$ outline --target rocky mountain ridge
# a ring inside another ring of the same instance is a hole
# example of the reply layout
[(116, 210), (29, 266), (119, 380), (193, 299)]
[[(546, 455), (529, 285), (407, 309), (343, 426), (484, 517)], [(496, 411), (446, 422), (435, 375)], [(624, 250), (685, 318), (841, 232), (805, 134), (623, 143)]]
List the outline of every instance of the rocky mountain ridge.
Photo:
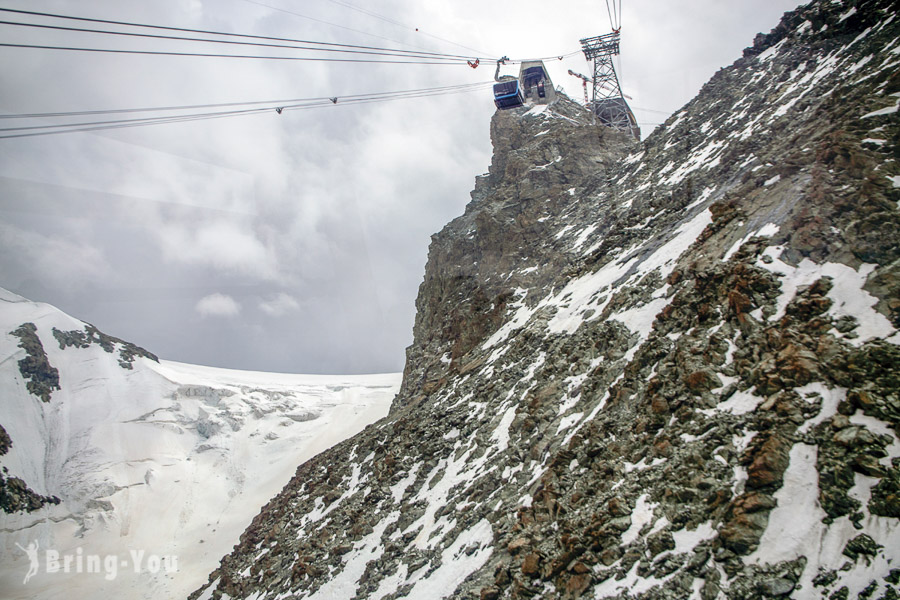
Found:
[(819, 0), (794, 10), (732, 65), (719, 71), (694, 99), (641, 144), (602, 126), (572, 100), (496, 113), (490, 129), (495, 151), (489, 173), (478, 178), (467, 210), (432, 239), (402, 386), (387, 418), (301, 466), (288, 486), (266, 506), (195, 598), (605, 598), (897, 598), (900, 587), (900, 336), (898, 108), (900, 104), (900, 21), (888, 1)]

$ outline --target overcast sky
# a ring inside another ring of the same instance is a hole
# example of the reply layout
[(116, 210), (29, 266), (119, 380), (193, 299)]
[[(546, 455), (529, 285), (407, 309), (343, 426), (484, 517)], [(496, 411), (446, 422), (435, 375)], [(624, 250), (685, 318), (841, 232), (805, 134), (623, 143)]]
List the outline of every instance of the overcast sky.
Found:
[[(490, 161), (489, 121), (494, 109), (488, 88), (474, 93), (325, 108), (95, 132), (0, 140), (0, 285), (33, 300), (43, 301), (171, 360), (242, 369), (318, 373), (399, 372), (412, 336), (415, 296), (423, 275), (430, 235), (463, 211), (476, 175), (486, 172)], [(0, 7), (218, 31), (516, 59), (563, 55), (579, 50), (578, 39), (610, 31), (606, 5), (598, 1), (541, 2), (301, 0), (0, 0)], [(491, 81), (494, 66), (377, 65), (99, 54), (0, 47), (0, 113), (36, 113), (350, 95)], [(623, 0), (620, 75), (645, 134), (691, 98), (716, 70), (733, 62), (759, 31), (768, 32), (796, 2), (785, 0)], [(0, 26), (0, 38), (7, 43), (201, 51), (197, 46)], [(590, 75), (590, 67), (581, 54), (549, 63), (554, 83), (581, 99), (581, 82), (566, 74), (567, 68)], [(61, 23), (0, 13), (4, 20)], [(0, 127), (22, 125), (3, 119)]]

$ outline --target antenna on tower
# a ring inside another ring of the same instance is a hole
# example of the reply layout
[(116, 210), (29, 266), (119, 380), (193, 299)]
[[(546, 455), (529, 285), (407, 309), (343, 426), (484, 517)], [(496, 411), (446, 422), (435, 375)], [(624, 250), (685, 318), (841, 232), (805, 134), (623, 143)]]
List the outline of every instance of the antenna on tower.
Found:
[(593, 61), (594, 70), (592, 79), (593, 89), (591, 108), (602, 124), (620, 130), (627, 131), (637, 139), (640, 140), (640, 129), (632, 112), (623, 95), (613, 62), (613, 56), (620, 54), (620, 33), (617, 27), (611, 33), (579, 40), (586, 58)]

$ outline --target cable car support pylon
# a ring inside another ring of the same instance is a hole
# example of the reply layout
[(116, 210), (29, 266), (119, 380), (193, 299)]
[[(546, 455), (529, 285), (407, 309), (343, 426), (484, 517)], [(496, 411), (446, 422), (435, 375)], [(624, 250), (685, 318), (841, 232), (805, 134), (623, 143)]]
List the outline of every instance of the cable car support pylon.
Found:
[[(628, 132), (637, 139), (640, 139), (640, 129), (622, 91), (612, 58), (620, 53), (620, 24), (621, 6), (618, 11), (611, 14), (612, 33), (581, 39), (582, 50), (587, 60), (593, 61), (592, 94), (591, 110), (604, 125)], [(570, 71), (571, 74), (582, 79), (586, 85), (588, 78)], [(617, 15), (614, 20), (612, 14)]]

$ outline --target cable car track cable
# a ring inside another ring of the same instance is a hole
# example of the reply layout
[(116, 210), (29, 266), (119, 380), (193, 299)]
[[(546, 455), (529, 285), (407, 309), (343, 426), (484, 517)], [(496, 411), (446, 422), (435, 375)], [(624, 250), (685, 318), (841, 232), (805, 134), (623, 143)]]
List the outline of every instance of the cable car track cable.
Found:
[(549, 56), (537, 58), (515, 59), (508, 59), (504, 60), (504, 64), (511, 65), (516, 64), (520, 64), (524, 62), (543, 61), (562, 60), (582, 53), (582, 50), (576, 50), (565, 54)]
[[(303, 44), (311, 44), (365, 50), (387, 51), (411, 54), (432, 54), (436, 56), (470, 58), (472, 56), (455, 55), (440, 53), (431, 53), (424, 51), (417, 51), (370, 46), (320, 41), (236, 33), (158, 25), (75, 16), (17, 9), (0, 8), (0, 12), (5, 12), (43, 17), (103, 24), (171, 31), (186, 33), (213, 35), (282, 42), (287, 42)], [(489, 58), (485, 60), (495, 60)]]
[[(331, 100), (335, 95), (328, 96), (288, 99), (276, 99), (260, 101), (255, 101), (168, 106), (80, 111), (8, 114), (0, 114), (0, 119), (41, 118), (66, 117), (163, 111), (199, 109), (204, 108), (222, 108), (265, 104), (270, 105), (286, 105), (304, 102)], [(373, 92), (362, 94), (336, 95), (341, 99), (346, 101), (352, 99), (426, 92), (449, 91), (459, 89), (474, 88), (488, 85), (493, 82), (479, 82), (429, 88), (419, 88), (407, 90), (399, 90), (387, 92)]]
[[(174, 115), (82, 123), (74, 123), (8, 128), (0, 129), (9, 135), (0, 135), (0, 139), (22, 138), (55, 134), (96, 131), (159, 124), (163, 124), (264, 113), (279, 109), (283, 111), (292, 110), (305, 110), (335, 105), (334, 98), (325, 98), (324, 100), (280, 106), (273, 105), (269, 107), (207, 113), (199, 113), (184, 115)], [(351, 97), (342, 97), (340, 105), (351, 105), (470, 92), (490, 85), (494, 82), (482, 82), (477, 84), (467, 84), (442, 88), (429, 88), (399, 92), (376, 93)]]
[(250, 42), (234, 40), (220, 40), (134, 32), (114, 31), (43, 24), (19, 22), (0, 20), (0, 25), (27, 27), (75, 32), (155, 39), (235, 45), (272, 48), (279, 48), (314, 51), (319, 52), (335, 52), (357, 54), (421, 58), (425, 59), (458, 60), (467, 60), (473, 58), (470, 56), (442, 54), (438, 53), (405, 51), (406, 50), (395, 51), (390, 49), (378, 50), (363, 50), (340, 48), (326, 48), (310, 46), (300, 46), (285, 44), (275, 44), (259, 42)]
[[(76, 51), (182, 56), (201, 56), (231, 58), (256, 58), (274, 60), (321, 60), (325, 62), (385, 62), (405, 64), (466, 64), (467, 59), (478, 58), (486, 62), (494, 62), (497, 57), (463, 55), (399, 49), (341, 43), (236, 33), (158, 25), (84, 17), (18, 9), (0, 8), (0, 12), (94, 23), (209, 35), (214, 35), (300, 44), (309, 44), (357, 50), (371, 50), (377, 52), (396, 54), (398, 58), (407, 57), (446, 62), (442, 63), (389, 61), (344, 61), (336, 59), (318, 59), (197, 53), (174, 53), (176, 52), (85, 48), (31, 44), (22, 44), (0, 43), (0, 47), (11, 47)], [(569, 57), (578, 54), (580, 50), (568, 53), (536, 59), (519, 59), (506, 61), (510, 64), (516, 64), (529, 60), (549, 60)], [(5, 22), (9, 24), (55, 28), (59, 27), (40, 24), (25, 24)], [(106, 32), (118, 35), (142, 36), (133, 32)], [(244, 1), (278, 10), (284, 10), (251, 0)], [(219, 40), (194, 40), (172, 37), (176, 40), (217, 42)], [(157, 37), (145, 33), (144, 37)], [(443, 40), (464, 47), (448, 40)]]
[(408, 64), (466, 66), (466, 60), (451, 61), (447, 59), (409, 60), (385, 60), (315, 57), (281, 56), (248, 55), (202, 53), (166, 51), (133, 50), (123, 49), (95, 48), (6, 43), (0, 43), (0, 47), (5, 47), (29, 49), (38, 49), (102, 53), (147, 55), (196, 57), (271, 60), (285, 60), (315, 62), (324, 62), (386, 64)]

